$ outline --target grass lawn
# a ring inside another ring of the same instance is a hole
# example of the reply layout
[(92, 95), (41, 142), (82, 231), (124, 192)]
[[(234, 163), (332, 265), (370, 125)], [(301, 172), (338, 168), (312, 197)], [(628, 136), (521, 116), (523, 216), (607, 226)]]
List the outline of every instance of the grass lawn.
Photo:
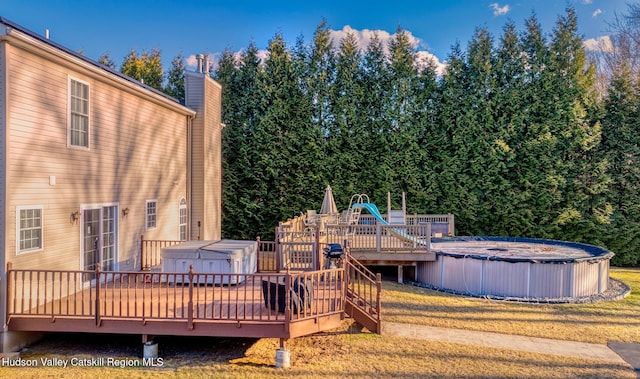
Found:
[[(509, 378), (636, 378), (633, 372), (627, 365), (508, 350), (375, 335), (361, 330), (348, 319), (341, 328), (334, 331), (288, 341), (287, 346), (291, 352), (291, 369), (275, 369), (275, 352), (278, 347), (278, 339), (260, 339), (158, 337), (159, 354), (163, 359), (163, 366), (158, 368), (130, 367), (55, 368), (51, 367), (23, 368), (0, 367), (0, 377), (41, 378), (169, 378), (240, 378), (303, 377), (308, 378), (433, 377), (456, 378), (484, 377)], [(599, 343), (614, 341), (640, 342), (640, 270), (613, 269), (610, 275), (632, 286), (632, 294), (623, 300), (592, 304), (570, 305), (521, 304), (453, 296), (414, 287), (385, 282), (383, 296), (383, 320), (463, 329), (478, 330)], [(73, 335), (51, 335), (21, 354), (22, 359), (58, 358), (63, 359), (101, 357), (138, 361), (142, 350), (139, 336)]]
[(623, 281), (632, 288), (632, 293), (623, 300), (585, 304), (534, 304), (499, 301), (457, 296), (424, 289), (385, 282), (383, 288), (382, 302), (384, 320), (442, 327), (483, 331), (595, 343), (605, 343), (609, 341), (640, 342), (640, 269), (611, 269), (611, 277)]

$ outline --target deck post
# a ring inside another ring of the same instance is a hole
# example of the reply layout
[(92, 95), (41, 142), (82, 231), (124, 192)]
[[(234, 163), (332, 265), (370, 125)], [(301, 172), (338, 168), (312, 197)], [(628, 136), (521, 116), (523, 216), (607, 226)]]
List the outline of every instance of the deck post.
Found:
[(145, 265), (144, 260), (145, 262), (144, 249), (144, 235), (141, 235), (140, 238), (140, 270), (144, 270)]
[(256, 262), (257, 262), (256, 266), (257, 272), (261, 272), (261, 263), (260, 265), (261, 259), (261, 255), (262, 257), (261, 250), (261, 240), (260, 236), (257, 236), (256, 240), (257, 244), (257, 252), (256, 257), (257, 255)]
[(403, 265), (399, 264), (397, 268), (397, 272), (398, 280), (397, 280), (399, 284), (403, 284), (404, 283), (403, 278)]
[(313, 253), (313, 259), (317, 262), (315, 262), (313, 270), (318, 270), (322, 269), (321, 263), (320, 242), (320, 226), (316, 224), (316, 230), (314, 244), (313, 249), (312, 247)]
[(276, 244), (275, 249), (275, 256), (276, 254), (275, 260), (276, 266), (276, 270), (278, 273), (281, 269), (281, 249), (279, 231), (279, 227), (275, 227), (275, 240)]
[(342, 303), (343, 311), (345, 308), (345, 301), (347, 298), (347, 294), (349, 290), (350, 286), (350, 282), (352, 278), (352, 275), (355, 275), (353, 269), (353, 265), (351, 262), (352, 258), (350, 254), (350, 249), (349, 252), (345, 254), (344, 258), (345, 260), (343, 263), (343, 270), (344, 270), (342, 274), (344, 275), (340, 296)]
[(381, 275), (380, 273), (376, 273), (376, 290), (377, 288), (376, 295), (376, 312), (378, 322), (377, 323), (377, 329), (376, 333), (380, 335), (382, 331), (381, 322), (382, 322), (381, 317), (382, 312), (381, 309), (381, 302), (382, 282)]
[(100, 298), (101, 280), (100, 275), (101, 277), (101, 270), (100, 265), (101, 264), (97, 263), (95, 273), (96, 271), (96, 282), (95, 311), (95, 322), (96, 326), (100, 326), (101, 322), (101, 321), (100, 312), (101, 314), (100, 305)]
[(285, 299), (285, 306), (284, 310), (285, 320), (284, 326), (286, 332), (290, 330), (291, 317), (292, 318), (291, 311), (292, 313), (291, 304), (291, 287), (292, 289), (291, 277), (289, 267), (287, 267), (285, 277), (285, 289), (284, 287), (285, 295), (284, 293)]
[(280, 347), (276, 352), (276, 368), (289, 368), (290, 366), (290, 351), (286, 349), (285, 344), (285, 340), (287, 339), (281, 338), (280, 339)]
[(188, 312), (188, 317), (187, 324), (188, 330), (193, 330), (193, 310), (194, 312), (193, 305), (193, 277), (194, 279), (193, 265), (190, 265), (189, 272), (189, 288), (188, 309), (187, 314)]
[(12, 262), (8, 262), (6, 266), (7, 266), (7, 270), (6, 281), (7, 281), (6, 288), (6, 295), (5, 299), (6, 299), (5, 320), (5, 322), (7, 317), (8, 319), (8, 314), (13, 310), (11, 298), (12, 292), (12, 271)]
[(151, 358), (152, 359), (158, 358), (158, 344), (154, 340), (154, 336), (146, 334), (142, 334), (143, 352), (143, 359), (147, 359)]
[(381, 225), (378, 223), (376, 223), (376, 252), (379, 253), (381, 252)]

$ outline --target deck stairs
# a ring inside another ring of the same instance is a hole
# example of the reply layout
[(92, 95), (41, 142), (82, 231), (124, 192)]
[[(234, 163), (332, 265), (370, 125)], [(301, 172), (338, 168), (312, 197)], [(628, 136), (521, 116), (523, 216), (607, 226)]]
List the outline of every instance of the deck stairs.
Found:
[(345, 259), (345, 269), (347, 277), (347, 284), (345, 300), (345, 313), (363, 326), (375, 333), (381, 334), (381, 314), (380, 310), (381, 280), (380, 274), (374, 274), (357, 260), (347, 255)]

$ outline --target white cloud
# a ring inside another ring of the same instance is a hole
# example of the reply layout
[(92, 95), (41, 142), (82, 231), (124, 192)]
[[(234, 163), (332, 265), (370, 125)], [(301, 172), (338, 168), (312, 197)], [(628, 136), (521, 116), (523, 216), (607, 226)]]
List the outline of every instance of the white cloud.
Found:
[(189, 67), (196, 67), (197, 65), (197, 60), (195, 55), (193, 54), (185, 58), (186, 65)]
[[(340, 30), (330, 30), (330, 36), (333, 48), (337, 51), (338, 50), (342, 39), (351, 33), (355, 36), (358, 47), (363, 54), (376, 34), (382, 45), (384, 54), (388, 54), (388, 43), (397, 36), (384, 30), (371, 30), (367, 29), (359, 30), (354, 29), (347, 25)], [(409, 31), (404, 30), (413, 49), (416, 49), (416, 66), (419, 68), (425, 68), (429, 63), (433, 64), (438, 75), (442, 75), (447, 67), (446, 63), (440, 61), (438, 57), (434, 55), (427, 50), (427, 44), (421, 39), (415, 36)], [(197, 62), (196, 55), (192, 54), (185, 58), (185, 63), (188, 68), (193, 70), (197, 68)], [(217, 69), (220, 53), (210, 54), (208, 54), (211, 70)], [(259, 50), (257, 56), (263, 62), (268, 58), (268, 50)], [(240, 62), (244, 50), (242, 49), (234, 53), (236, 62)]]
[(439, 61), (438, 57), (432, 54), (427, 51), (418, 51), (416, 54), (416, 64), (418, 68), (426, 67), (431, 64), (434, 66), (436, 73), (440, 76), (444, 74), (448, 64)]
[[(381, 43), (385, 51), (385, 54), (388, 53), (387, 48), (388, 42), (394, 37), (389, 32), (382, 30), (372, 30), (366, 29), (360, 30), (356, 30), (347, 25), (341, 30), (330, 30), (333, 47), (337, 50), (339, 48), (341, 40), (347, 37), (350, 33), (354, 35), (357, 41), (359, 50), (364, 52), (376, 34)], [(413, 36), (410, 35), (411, 42), (412, 44), (416, 42)]]
[(583, 0), (582, 3), (588, 5), (593, 3), (593, 0)]
[[(370, 30), (368, 29), (358, 30), (351, 28), (348, 24), (341, 30), (330, 30), (333, 47), (337, 50), (339, 48), (341, 40), (350, 33), (354, 35), (357, 41), (359, 50), (364, 53), (376, 34), (382, 45), (384, 53), (388, 55), (388, 43), (397, 36), (384, 30)], [(411, 45), (416, 50), (416, 66), (420, 68), (426, 67), (429, 62), (433, 62), (436, 71), (439, 75), (443, 74), (447, 64), (441, 62), (436, 56), (426, 50), (426, 43), (421, 39), (414, 36), (410, 31), (404, 30)]]
[(507, 14), (510, 10), (510, 7), (507, 3), (503, 6), (501, 6), (497, 3), (493, 3), (489, 5), (493, 10), (493, 14), (494, 16), (498, 16)]
[(604, 12), (599, 8), (597, 9), (593, 12), (592, 17), (596, 17)]
[(595, 39), (593, 38), (583, 41), (584, 48), (588, 51), (599, 51), (603, 52), (610, 53), (614, 51), (613, 45), (609, 36), (602, 36)]

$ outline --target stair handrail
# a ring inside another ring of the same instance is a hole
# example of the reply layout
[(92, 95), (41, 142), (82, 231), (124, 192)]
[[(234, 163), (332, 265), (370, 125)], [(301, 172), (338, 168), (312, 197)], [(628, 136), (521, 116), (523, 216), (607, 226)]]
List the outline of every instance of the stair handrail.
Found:
[[(349, 205), (348, 209), (351, 209), (353, 204), (356, 203), (368, 203), (371, 201), (370, 200), (367, 194), (355, 194), (351, 196)], [(354, 200), (355, 198), (355, 202)], [(365, 200), (366, 198), (366, 202)]]
[[(360, 262), (347, 253), (344, 258), (346, 273), (346, 300), (353, 308), (357, 308), (361, 313), (367, 315), (375, 325), (375, 330), (371, 331), (381, 334), (381, 274), (375, 274), (367, 268)], [(374, 288), (375, 290), (375, 299), (374, 296)], [(361, 284), (361, 280), (365, 282)], [(351, 317), (355, 316), (351, 313)]]

